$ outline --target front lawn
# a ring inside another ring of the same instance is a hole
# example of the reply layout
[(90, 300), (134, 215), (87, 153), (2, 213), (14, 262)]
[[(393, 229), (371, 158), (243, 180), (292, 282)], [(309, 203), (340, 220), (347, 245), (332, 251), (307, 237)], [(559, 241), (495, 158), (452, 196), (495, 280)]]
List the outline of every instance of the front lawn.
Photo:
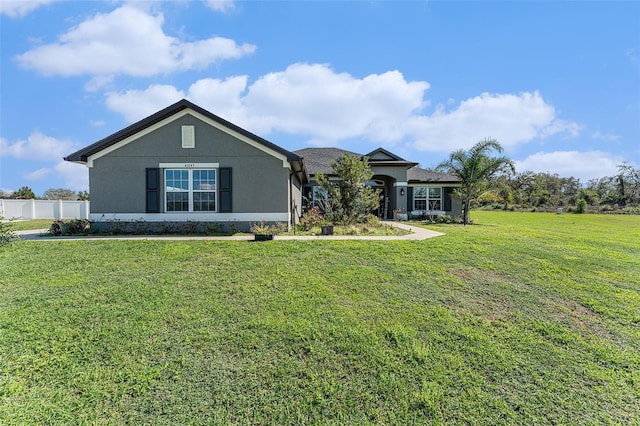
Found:
[(49, 229), (53, 221), (54, 220), (48, 219), (38, 219), (34, 220), (22, 220), (10, 221), (7, 226), (13, 231), (34, 230)]
[(640, 423), (640, 228), (637, 217), (483, 212), (471, 212), (476, 225), (428, 225), (447, 235), (423, 241), (278, 241), (264, 245), (243, 241), (21, 241), (0, 250), (0, 424), (96, 423), (101, 424), (511, 424)]

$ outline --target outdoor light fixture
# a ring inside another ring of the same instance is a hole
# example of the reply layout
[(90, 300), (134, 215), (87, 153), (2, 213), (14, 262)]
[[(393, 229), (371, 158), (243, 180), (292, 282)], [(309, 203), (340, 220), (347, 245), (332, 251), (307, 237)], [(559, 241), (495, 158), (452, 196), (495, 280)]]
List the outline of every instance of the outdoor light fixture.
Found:
[(400, 193), (401, 196), (404, 196), (405, 195), (405, 191), (404, 188), (401, 188)]

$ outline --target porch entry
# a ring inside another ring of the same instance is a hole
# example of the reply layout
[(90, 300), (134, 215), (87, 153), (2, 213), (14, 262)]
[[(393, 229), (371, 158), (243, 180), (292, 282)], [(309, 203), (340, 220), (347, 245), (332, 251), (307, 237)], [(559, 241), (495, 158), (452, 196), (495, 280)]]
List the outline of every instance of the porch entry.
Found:
[(387, 189), (388, 185), (387, 179), (383, 177), (375, 176), (371, 180), (366, 183), (367, 186), (370, 186), (378, 191), (381, 197), (380, 198), (378, 208), (372, 213), (381, 220), (390, 219), (390, 199), (389, 194)]

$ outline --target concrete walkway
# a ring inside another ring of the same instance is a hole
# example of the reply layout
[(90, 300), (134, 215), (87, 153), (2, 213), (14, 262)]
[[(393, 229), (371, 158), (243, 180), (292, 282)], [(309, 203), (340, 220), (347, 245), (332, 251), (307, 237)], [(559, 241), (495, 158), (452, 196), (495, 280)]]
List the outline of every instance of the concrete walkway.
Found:
[[(164, 235), (137, 235), (115, 236), (99, 236), (95, 235), (83, 236), (62, 236), (58, 237), (46, 236), (42, 236), (49, 230), (45, 229), (38, 230), (18, 231), (15, 232), (24, 240), (52, 241), (105, 240), (171, 240), (180, 241), (195, 240), (218, 241), (250, 241), (254, 240), (254, 235), (218, 236), (206, 236), (192, 235), (186, 236)], [(410, 234), (394, 236), (350, 236), (334, 235), (298, 236), (286, 235), (280, 236), (276, 235), (274, 240), (424, 240), (435, 237), (444, 235), (444, 233), (434, 231), (419, 227), (409, 225), (404, 223), (392, 221), (382, 222), (411, 232)]]

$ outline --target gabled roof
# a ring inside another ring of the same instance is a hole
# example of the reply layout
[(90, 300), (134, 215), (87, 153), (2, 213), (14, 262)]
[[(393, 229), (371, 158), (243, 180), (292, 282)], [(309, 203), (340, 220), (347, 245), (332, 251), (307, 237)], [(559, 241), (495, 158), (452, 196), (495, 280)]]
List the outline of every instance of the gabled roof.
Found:
[(72, 162), (85, 163), (89, 157), (154, 125), (186, 109), (190, 109), (215, 122), (269, 149), (285, 156), (289, 162), (301, 162), (302, 158), (294, 153), (284, 149), (220, 117), (184, 99), (147, 117), (115, 133), (65, 157), (64, 160)]
[(443, 183), (458, 183), (461, 181), (458, 177), (444, 173), (417, 167), (411, 167), (407, 172), (407, 178), (409, 183), (428, 183), (432, 182)]
[(373, 151), (364, 155), (369, 158), (369, 162), (376, 161), (407, 161), (402, 158), (380, 147)]
[(382, 148), (377, 148), (377, 149), (365, 155), (368, 159), (370, 166), (401, 166), (407, 169), (418, 165), (418, 163), (408, 161)]
[(333, 174), (333, 170), (330, 165), (333, 162), (337, 159), (344, 156), (346, 153), (360, 157), (362, 156), (360, 154), (337, 148), (304, 148), (293, 152), (303, 158), (306, 170), (309, 175), (314, 175), (320, 173), (327, 175)]
[[(306, 148), (294, 151), (294, 153), (304, 158), (305, 167), (309, 175), (314, 175), (320, 173), (327, 175), (333, 175), (333, 170), (330, 164), (347, 153), (354, 155), (360, 158), (369, 157), (369, 166), (401, 166), (408, 169), (417, 165), (417, 163), (407, 161), (381, 148), (376, 149), (370, 153), (365, 155), (337, 148)], [(370, 155), (376, 155), (379, 159), (371, 159)], [(381, 156), (375, 154), (382, 154)]]

